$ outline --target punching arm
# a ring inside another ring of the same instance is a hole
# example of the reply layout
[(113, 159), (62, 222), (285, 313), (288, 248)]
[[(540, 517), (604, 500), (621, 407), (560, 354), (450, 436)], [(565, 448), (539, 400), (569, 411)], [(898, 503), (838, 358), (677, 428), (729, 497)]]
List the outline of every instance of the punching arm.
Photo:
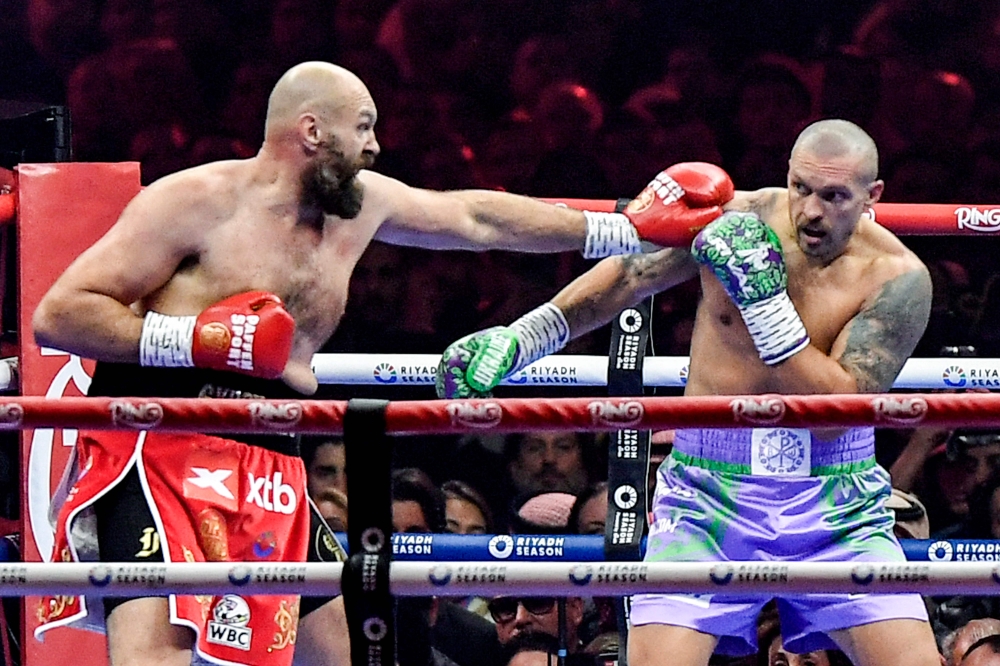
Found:
[(574, 339), (611, 321), (623, 309), (639, 302), (650, 295), (663, 291), (697, 276), (697, 266), (688, 251), (680, 249), (665, 249), (653, 253), (612, 257), (601, 261), (590, 270), (572, 282), (555, 296), (551, 302), (563, 312)]

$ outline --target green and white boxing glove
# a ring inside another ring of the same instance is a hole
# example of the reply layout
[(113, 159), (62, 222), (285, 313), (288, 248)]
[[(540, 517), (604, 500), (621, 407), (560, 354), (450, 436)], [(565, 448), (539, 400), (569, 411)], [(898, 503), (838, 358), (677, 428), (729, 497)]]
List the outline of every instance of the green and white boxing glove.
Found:
[(486, 329), (462, 338), (448, 346), (442, 355), (437, 370), (436, 391), (439, 398), (465, 398), (484, 397), (505, 378), (517, 372), (538, 359), (562, 349), (570, 339), (569, 325), (560, 309), (550, 303), (546, 303), (518, 319), (509, 326)]
[(811, 341), (802, 321), (787, 293), (787, 274), (780, 241), (773, 229), (753, 213), (732, 211), (726, 213), (699, 232), (692, 244), (692, 254), (697, 261), (713, 271), (739, 310), (762, 360), (769, 365), (777, 364), (804, 349)]

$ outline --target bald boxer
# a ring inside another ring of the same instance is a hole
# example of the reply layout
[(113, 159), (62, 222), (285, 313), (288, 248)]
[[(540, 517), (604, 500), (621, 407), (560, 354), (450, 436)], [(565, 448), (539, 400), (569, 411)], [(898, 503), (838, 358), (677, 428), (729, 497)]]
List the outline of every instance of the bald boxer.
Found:
[[(686, 396), (886, 392), (923, 333), (929, 314), (932, 287), (927, 269), (916, 256), (866, 213), (882, 194), (876, 145), (860, 127), (842, 120), (823, 120), (804, 129), (792, 149), (786, 187), (736, 193), (725, 214), (698, 234), (690, 250), (670, 249), (653, 254), (604, 260), (544, 305), (564, 320), (570, 338), (594, 329), (645, 297), (700, 274), (703, 295), (697, 310)], [(834, 561), (904, 560), (886, 503), (891, 491), (888, 474), (875, 464), (873, 431), (869, 428), (834, 431), (766, 428), (677, 430), (672, 453), (659, 469), (646, 561), (805, 560)], [(939, 658), (923, 604), (917, 595), (805, 595), (778, 600), (786, 646), (795, 653), (840, 646), (858, 666), (936, 666)], [(632, 606), (628, 656), (631, 666), (705, 665), (713, 651), (735, 654), (752, 652), (756, 643), (755, 620), (764, 600), (708, 595), (636, 595)], [(497, 334), (513, 340), (513, 360), (521, 349), (517, 327), (482, 332), (452, 345), (441, 359), (442, 391), (474, 393), (495, 386), (516, 364), (470, 379), (474, 354), (496, 347), (489, 339)]]
[[(132, 200), (112, 229), (68, 268), (42, 300), (32, 319), (38, 344), (98, 360), (90, 395), (231, 398), (297, 398), (318, 389), (309, 362), (343, 317), (351, 271), (372, 240), (427, 248), (548, 252), (582, 249), (590, 257), (632, 252), (683, 229), (699, 228), (721, 213), (719, 206), (733, 195), (726, 173), (710, 165), (678, 165), (659, 175), (647, 191), (647, 205), (628, 216), (580, 213), (511, 194), (477, 191), (441, 193), (417, 189), (368, 170), (380, 150), (374, 132), (378, 111), (365, 85), (350, 72), (327, 62), (298, 64), (282, 76), (269, 96), (264, 143), (255, 158), (206, 164), (161, 178)], [(283, 436), (226, 438), (143, 433), (83, 432), (80, 437), (68, 500), (59, 512), (54, 561), (86, 559), (85, 544), (69, 536), (93, 514), (100, 558), (105, 561), (157, 562), (330, 560), (344, 556), (326, 528), (307, 508), (305, 475), (295, 439)], [(287, 665), (294, 651), (299, 663), (347, 664), (349, 657), (342, 604), (286, 596), (244, 597), (235, 593), (223, 596), (182, 596), (109, 599), (103, 604), (113, 665), (211, 663)], [(81, 597), (47, 597), (38, 609), (41, 631), (101, 614)]]

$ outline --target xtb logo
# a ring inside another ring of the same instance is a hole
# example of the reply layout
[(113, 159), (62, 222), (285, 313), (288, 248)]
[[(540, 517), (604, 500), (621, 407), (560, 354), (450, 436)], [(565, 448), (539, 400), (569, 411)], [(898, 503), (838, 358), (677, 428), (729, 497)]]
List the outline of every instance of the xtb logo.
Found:
[(248, 474), (249, 492), (245, 501), (256, 505), (264, 510), (286, 514), (291, 514), (296, 510), (297, 500), (295, 491), (290, 485), (282, 483), (282, 472), (275, 472), (272, 478), (258, 477), (251, 473)]
[(227, 478), (233, 474), (232, 470), (223, 469), (215, 470), (209, 470), (205, 468), (197, 467), (192, 467), (191, 470), (195, 476), (187, 479), (188, 482), (197, 487), (203, 489), (210, 489), (219, 495), (227, 499), (233, 500), (235, 498), (231, 491), (224, 483)]

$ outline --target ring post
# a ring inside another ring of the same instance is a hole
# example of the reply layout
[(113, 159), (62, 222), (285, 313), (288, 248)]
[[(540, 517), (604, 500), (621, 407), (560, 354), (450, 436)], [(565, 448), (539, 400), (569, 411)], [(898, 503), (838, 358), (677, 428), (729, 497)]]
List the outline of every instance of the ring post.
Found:
[(341, 583), (349, 629), (352, 666), (395, 666), (395, 634), (393, 599), (390, 591), (389, 568), (391, 557), (391, 471), (392, 443), (386, 432), (386, 408), (389, 401), (379, 400), (356, 399), (349, 401), (344, 419), (345, 461), (351, 472), (348, 476), (348, 540), (350, 556), (344, 566)]

